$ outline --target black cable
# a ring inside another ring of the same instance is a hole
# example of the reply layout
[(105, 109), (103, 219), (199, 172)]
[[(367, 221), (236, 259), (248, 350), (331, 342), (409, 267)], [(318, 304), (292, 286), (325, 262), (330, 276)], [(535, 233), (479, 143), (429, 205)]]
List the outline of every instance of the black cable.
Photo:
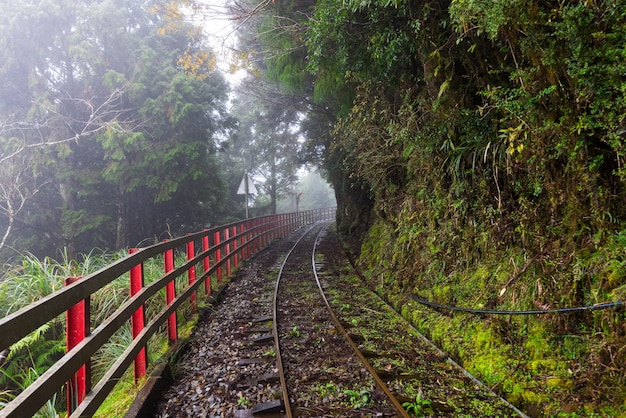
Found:
[(410, 296), (412, 299), (421, 304), (434, 308), (461, 312), (480, 315), (537, 315), (555, 313), (559, 314), (587, 310), (592, 310), (605, 309), (613, 307), (622, 306), (626, 305), (626, 303), (621, 301), (600, 303), (595, 305), (569, 308), (565, 308), (546, 310), (520, 311), (503, 311), (491, 310), (471, 309), (439, 304), (414, 296)]

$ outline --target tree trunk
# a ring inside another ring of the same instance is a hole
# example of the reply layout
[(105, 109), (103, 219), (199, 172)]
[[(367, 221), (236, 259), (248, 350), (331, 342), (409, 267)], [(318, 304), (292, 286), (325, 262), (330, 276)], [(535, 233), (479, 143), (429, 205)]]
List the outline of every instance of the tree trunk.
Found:
[(118, 193), (117, 210), (116, 243), (114, 248), (119, 249), (129, 246), (129, 231), (128, 202), (127, 203), (128, 197), (122, 185), (119, 185)]
[(269, 192), (270, 196), (270, 206), (271, 214), (275, 215), (277, 211), (278, 183), (277, 177), (278, 173), (277, 174), (278, 167), (277, 169), (276, 159), (275, 155), (271, 155), (271, 160)]

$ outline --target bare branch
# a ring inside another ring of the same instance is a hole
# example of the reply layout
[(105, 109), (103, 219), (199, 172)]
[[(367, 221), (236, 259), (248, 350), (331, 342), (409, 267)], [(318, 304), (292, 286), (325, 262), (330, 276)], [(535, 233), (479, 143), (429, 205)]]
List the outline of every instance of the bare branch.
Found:
[[(48, 115), (56, 116), (42, 123), (36, 122), (31, 124), (21, 123), (6, 123), (0, 124), (0, 137), (21, 137), (21, 142), (13, 146), (11, 150), (4, 150), (0, 157), (0, 165), (14, 158), (28, 149), (32, 149), (59, 145), (82, 139), (112, 128), (126, 125), (125, 131), (135, 130), (142, 122), (135, 120), (120, 122), (120, 115), (133, 109), (119, 109), (116, 105), (117, 101), (128, 91), (129, 86), (114, 90), (99, 106), (94, 107), (93, 100), (69, 97), (65, 100), (78, 103), (91, 111), (88, 120), (84, 121), (71, 119), (61, 113), (55, 108), (49, 107), (44, 109)], [(59, 121), (66, 125), (75, 135), (54, 139), (42, 131), (51, 127), (53, 123)], [(83, 125), (79, 132), (72, 128), (77, 125)]]
[[(34, 156), (33, 151), (37, 149), (52, 147), (89, 138), (106, 130), (111, 130), (118, 133), (135, 131), (141, 127), (144, 122), (136, 114), (135, 109), (121, 108), (119, 104), (123, 95), (130, 89), (128, 85), (112, 92), (100, 102), (95, 96), (89, 99), (72, 97), (68, 94), (62, 101), (75, 104), (77, 108), (87, 110), (88, 116), (86, 120), (73, 119), (60, 111), (57, 106), (50, 104), (42, 108), (44, 114), (48, 115), (46, 120), (29, 123), (13, 121), (18, 118), (15, 116), (0, 125), (0, 158), (0, 251), (5, 247), (19, 214), (47, 181), (41, 182), (30, 175)], [(58, 134), (60, 125), (65, 127), (62, 131), (72, 134), (62, 136)], [(134, 114), (134, 118), (123, 118)]]

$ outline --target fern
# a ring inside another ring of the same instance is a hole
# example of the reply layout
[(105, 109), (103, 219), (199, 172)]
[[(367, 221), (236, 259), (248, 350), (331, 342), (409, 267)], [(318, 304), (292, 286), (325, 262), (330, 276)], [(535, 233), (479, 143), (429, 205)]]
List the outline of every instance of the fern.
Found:
[(20, 352), (24, 349), (32, 346), (43, 339), (44, 335), (50, 330), (51, 326), (49, 323), (46, 323), (41, 326), (11, 346), (9, 354), (7, 360), (11, 360), (15, 355), (14, 353)]
[(41, 326), (31, 333), (10, 347), (10, 350), (0, 375), (0, 385), (22, 387), (25, 383), (29, 381), (32, 372), (40, 374), (46, 371), (54, 362), (57, 358), (65, 352), (65, 341), (61, 338), (49, 338), (53, 330), (52, 324), (48, 323)]

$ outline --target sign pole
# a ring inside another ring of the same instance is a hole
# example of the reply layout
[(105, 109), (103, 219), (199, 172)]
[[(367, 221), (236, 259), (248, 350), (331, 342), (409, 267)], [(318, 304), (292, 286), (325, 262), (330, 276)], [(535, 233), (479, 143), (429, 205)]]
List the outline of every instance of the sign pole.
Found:
[(247, 172), (244, 174), (245, 188), (245, 207), (246, 205), (245, 211), (246, 215), (246, 219), (248, 219), (248, 215), (249, 197), (249, 188), (248, 181), (249, 181), (248, 177), (248, 173)]
[(250, 178), (249, 173), (245, 172), (242, 179), (237, 192), (238, 195), (245, 194), (245, 204), (246, 220), (249, 216), (248, 212), (249, 200), (249, 195), (258, 193), (256, 188), (253, 183), (250, 183)]

